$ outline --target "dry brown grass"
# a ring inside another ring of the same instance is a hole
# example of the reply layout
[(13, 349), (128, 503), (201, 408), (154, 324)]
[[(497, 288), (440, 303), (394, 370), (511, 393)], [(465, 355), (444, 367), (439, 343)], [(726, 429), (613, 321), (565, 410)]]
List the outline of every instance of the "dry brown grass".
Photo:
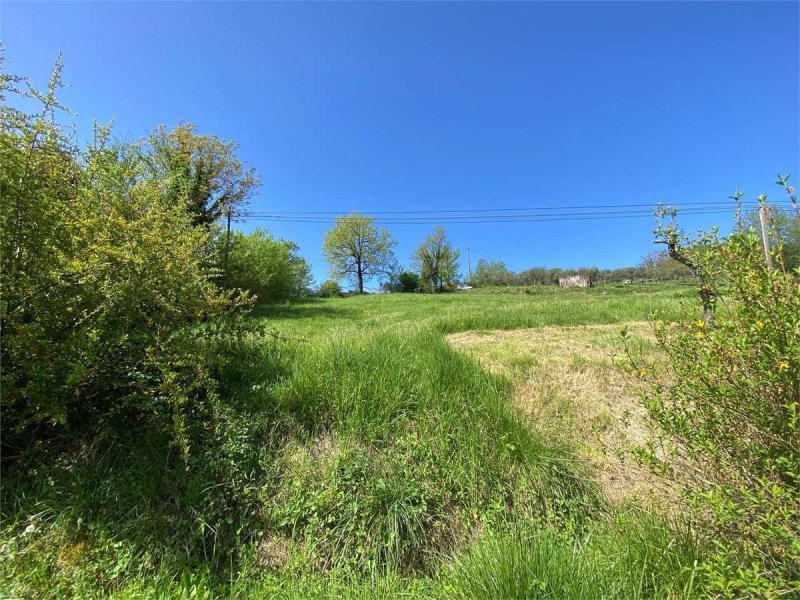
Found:
[(646, 504), (671, 502), (675, 500), (674, 492), (667, 483), (640, 466), (630, 452), (631, 447), (643, 443), (649, 435), (644, 412), (638, 397), (641, 384), (636, 376), (620, 368), (625, 361), (618, 332), (625, 326), (634, 342), (646, 353), (656, 352), (650, 324), (644, 322), (631, 322), (626, 324), (577, 326), (495, 331), (482, 333), (466, 332), (447, 336), (452, 346), (475, 357), (488, 369), (509, 376), (515, 384), (515, 395), (518, 405), (529, 418), (531, 425), (545, 435), (558, 437), (561, 442), (572, 445), (589, 464), (594, 477), (609, 500), (615, 503), (634, 499)]

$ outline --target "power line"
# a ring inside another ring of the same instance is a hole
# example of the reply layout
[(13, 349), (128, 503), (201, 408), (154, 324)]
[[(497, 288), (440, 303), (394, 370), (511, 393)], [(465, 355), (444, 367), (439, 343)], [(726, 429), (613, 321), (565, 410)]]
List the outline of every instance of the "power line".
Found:
[[(555, 213), (539, 213), (535, 212), (522, 214), (497, 214), (471, 215), (451, 215), (442, 218), (467, 221), (476, 220), (483, 221), (495, 219), (520, 219), (536, 217), (579, 216), (610, 215), (643, 214), (653, 215), (652, 209), (633, 209), (631, 210), (601, 211), (567, 212)], [(296, 216), (279, 213), (250, 213), (246, 215), (251, 218), (296, 219), (323, 220), (330, 221), (334, 217), (326, 216), (302, 215)], [(373, 217), (378, 221), (407, 221), (411, 222), (418, 221), (438, 221), (439, 217), (425, 216), (415, 216), (401, 217)], [(717, 207), (706, 207), (701, 209), (697, 208), (688, 209), (689, 211), (708, 210), (728, 210)]]
[[(653, 214), (649, 210), (644, 212), (600, 213), (591, 214), (585, 213), (545, 215), (526, 215), (522, 218), (501, 218), (495, 217), (479, 219), (479, 218), (466, 220), (426, 219), (376, 218), (375, 222), (381, 224), (407, 225), (434, 224), (480, 224), (534, 222), (567, 221), (617, 219), (640, 218), (645, 217), (652, 218)], [(271, 216), (244, 216), (239, 218), (244, 220), (272, 222), (332, 224), (336, 220), (331, 218), (296, 218), (273, 215)], [(703, 210), (681, 211), (681, 215), (731, 214), (729, 208), (719, 210)]]
[[(560, 221), (652, 217), (654, 208), (650, 205), (604, 205), (595, 207), (544, 207), (537, 209), (523, 209), (529, 212), (518, 214), (501, 214), (503, 210), (524, 210), (522, 209), (472, 209), (461, 211), (418, 211), (361, 213), (367, 216), (372, 215), (375, 221), (382, 224), (448, 224), (471, 223), (498, 223)], [(242, 220), (296, 223), (332, 223), (345, 212), (313, 212), (309, 211), (285, 212), (276, 211), (268, 212), (242, 211), (237, 216)], [(698, 215), (732, 213), (733, 209), (730, 202), (710, 202), (708, 203), (687, 203), (682, 206), (690, 206), (684, 210), (678, 207), (680, 215)], [(623, 210), (594, 210), (603, 207), (619, 208)], [(427, 216), (378, 216), (381, 215), (422, 215)], [(561, 211), (541, 213), (542, 210)], [(474, 214), (490, 211), (492, 214)], [(647, 206), (647, 208), (630, 208), (638, 206)], [(433, 214), (442, 214), (441, 219)], [(773, 203), (775, 207), (782, 203)]]
[[(431, 215), (444, 214), (451, 215), (455, 214), (517, 212), (559, 210), (578, 210), (585, 209), (589, 210), (615, 208), (629, 209), (644, 208), (650, 210), (658, 203), (629, 203), (627, 204), (579, 205), (571, 206), (550, 206), (528, 207), (499, 208), (459, 209), (386, 211), (350, 211), (365, 215)], [(342, 215), (349, 211), (251, 211), (247, 214), (257, 215), (261, 214), (295, 216), (309, 216)], [(716, 207), (729, 207), (734, 208), (733, 203), (729, 200), (713, 201), (683, 202), (677, 206)]]

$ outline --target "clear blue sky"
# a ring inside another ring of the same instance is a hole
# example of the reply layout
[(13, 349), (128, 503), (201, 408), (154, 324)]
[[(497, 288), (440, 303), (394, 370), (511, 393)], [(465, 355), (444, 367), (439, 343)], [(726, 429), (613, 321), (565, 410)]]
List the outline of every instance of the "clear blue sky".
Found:
[[(250, 208), (262, 211), (322, 210), (327, 211), (441, 210), (721, 200), (739, 185), (751, 199), (763, 191), (780, 198), (775, 173), (790, 172), (800, 181), (800, 63), (798, 45), (800, 14), (798, 2), (640, 3), (169, 3), (78, 3), (2, 2), (0, 28), (10, 70), (43, 84), (58, 50), (63, 51), (68, 88), (62, 98), (75, 112), (80, 132), (87, 132), (92, 118), (116, 120), (117, 137), (134, 141), (159, 123), (195, 122), (199, 129), (241, 143), (241, 154), (262, 176), (263, 186)], [(535, 265), (616, 267), (637, 262), (652, 246), (652, 218), (598, 221), (447, 225), (448, 234), (463, 252), (467, 246), (516, 270)], [(268, 226), (275, 235), (297, 241), (319, 280), (327, 273), (320, 248), (325, 224), (282, 223)], [(404, 263), (432, 225), (390, 225), (399, 242), (398, 256)], [(688, 228), (730, 224), (726, 214), (685, 218)]]

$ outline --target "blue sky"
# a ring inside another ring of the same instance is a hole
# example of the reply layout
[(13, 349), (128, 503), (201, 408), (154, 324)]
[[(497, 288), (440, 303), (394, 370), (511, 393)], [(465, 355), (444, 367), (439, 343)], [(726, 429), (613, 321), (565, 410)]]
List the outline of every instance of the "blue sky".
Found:
[[(800, 181), (800, 101), (799, 2), (631, 3), (110, 3), (5, 2), (0, 7), (0, 30), (10, 70), (43, 84), (58, 50), (63, 52), (68, 89), (61, 95), (85, 135), (93, 119), (115, 119), (117, 137), (134, 141), (159, 123), (195, 122), (199, 129), (241, 143), (240, 155), (260, 172), (264, 184), (250, 206), (257, 211), (364, 211), (520, 208), (724, 200), (737, 185), (753, 200), (761, 192), (780, 198), (775, 173), (790, 172)], [(447, 225), (448, 235), (461, 250), (503, 261), (514, 270), (537, 265), (615, 267), (635, 263), (652, 247), (652, 218)], [(297, 241), (320, 281), (327, 273), (320, 246), (327, 225), (315, 223), (260, 223), (276, 235)], [(389, 225), (398, 242), (397, 256), (404, 263), (433, 225)], [(731, 223), (728, 215), (687, 216), (682, 222), (690, 229)]]

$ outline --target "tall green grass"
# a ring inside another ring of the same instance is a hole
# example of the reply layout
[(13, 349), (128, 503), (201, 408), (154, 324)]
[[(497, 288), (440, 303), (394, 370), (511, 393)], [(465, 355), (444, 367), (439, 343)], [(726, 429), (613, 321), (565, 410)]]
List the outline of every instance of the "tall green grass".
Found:
[(677, 534), (674, 528), (645, 514), (639, 513), (635, 515), (624, 515), (612, 521), (601, 522), (595, 529), (582, 536), (572, 536), (547, 528), (533, 528), (519, 523), (509, 532), (489, 536), (451, 564), (442, 584), (445, 596), (451, 598), (501, 598), (505, 599), (546, 598), (569, 600), (614, 599), (626, 600), (668, 598), (691, 598), (698, 594), (698, 573), (696, 548), (688, 534)]
[(311, 341), (338, 336), (348, 340), (381, 331), (408, 331), (412, 329), (431, 329), (443, 333), (471, 330), (509, 329), (553, 325), (563, 326), (645, 320), (654, 314), (670, 320), (690, 309), (691, 300), (696, 297), (696, 289), (685, 284), (670, 283), (656, 286), (617, 287), (609, 286), (587, 289), (560, 290), (551, 286), (539, 286), (531, 288), (513, 288), (523, 293), (503, 293), (503, 289), (483, 290), (436, 295), (428, 294), (392, 294), (355, 296), (346, 298), (312, 299), (305, 302), (280, 305), (262, 305), (256, 309), (255, 316), (284, 335), (306, 339)]
[(441, 334), (450, 331), (644, 319), (652, 310), (676, 311), (687, 290), (674, 287), (657, 294), (584, 291), (560, 293), (368, 296), (261, 308), (260, 315), (279, 335), (239, 346), (235, 359), (218, 361), (219, 400), (208, 414), (198, 415), (188, 436), (201, 451), (195, 464), (182, 463), (177, 449), (136, 426), (84, 445), (28, 449), (28, 467), (3, 472), (0, 579), (0, 595), (15, 597), (353, 597), (561, 597), (680, 596), (691, 589), (684, 575), (694, 561), (681, 536), (637, 534), (639, 525), (598, 529), (607, 508), (579, 462), (566, 450), (529, 426), (513, 406), (510, 382), (451, 349)]
[(476, 362), (453, 351), (437, 333), (424, 331), (406, 335), (383, 333), (346, 344), (335, 341), (311, 346), (299, 343), (286, 358), (286, 376), (271, 384), (258, 378), (259, 370), (251, 365), (237, 374), (240, 393), (273, 410), (282, 422), (291, 424), (291, 440), (276, 457), (280, 481), (267, 502), (273, 534), (304, 545), (310, 559), (323, 568), (347, 567), (360, 571), (401, 569), (429, 570), (438, 563), (437, 556), (457, 549), (479, 527), (519, 514), (576, 529), (598, 507), (598, 496), (578, 465), (565, 451), (536, 436), (515, 411), (508, 382), (481, 369)]

